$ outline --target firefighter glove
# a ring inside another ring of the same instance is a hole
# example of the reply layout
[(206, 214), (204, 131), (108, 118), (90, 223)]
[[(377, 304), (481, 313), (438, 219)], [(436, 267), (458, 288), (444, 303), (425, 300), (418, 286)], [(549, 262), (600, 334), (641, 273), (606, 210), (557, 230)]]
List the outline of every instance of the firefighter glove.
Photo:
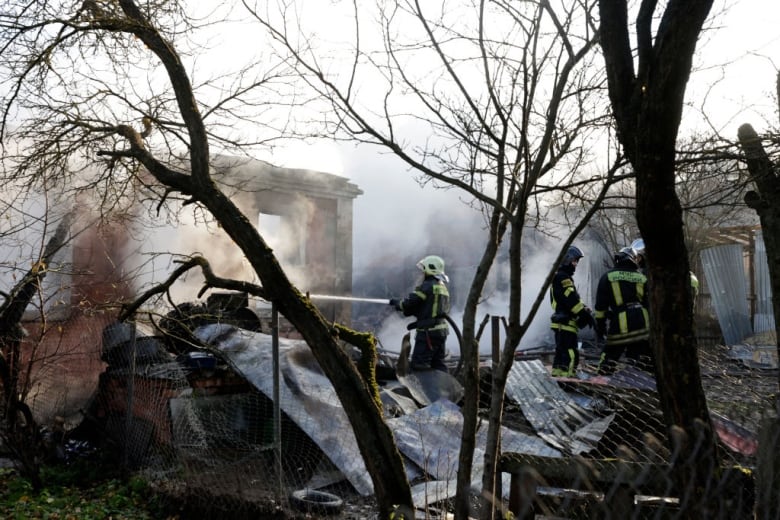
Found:
[(576, 321), (578, 328), (591, 327), (595, 329), (596, 326), (595, 319), (590, 309), (586, 308), (580, 312), (577, 316)]

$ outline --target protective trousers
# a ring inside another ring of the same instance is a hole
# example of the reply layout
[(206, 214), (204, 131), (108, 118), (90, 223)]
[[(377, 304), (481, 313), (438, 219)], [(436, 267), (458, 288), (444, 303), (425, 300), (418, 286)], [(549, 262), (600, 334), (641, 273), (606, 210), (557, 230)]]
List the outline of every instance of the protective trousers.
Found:
[(553, 362), (553, 366), (552, 375), (558, 377), (576, 377), (579, 360), (578, 341), (577, 334), (573, 332), (564, 330), (554, 329), (556, 347)]
[(411, 364), (412, 370), (421, 370), (434, 369), (447, 372), (448, 370), (444, 361), (446, 354), (446, 339), (447, 335), (441, 331), (417, 331), (412, 353)]
[(649, 341), (645, 340), (635, 341), (635, 342), (619, 344), (606, 344), (601, 354), (598, 370), (598, 375), (610, 375), (615, 372), (618, 366), (618, 362), (624, 353), (628, 364), (631, 364), (647, 372), (654, 373), (654, 358), (650, 346)]

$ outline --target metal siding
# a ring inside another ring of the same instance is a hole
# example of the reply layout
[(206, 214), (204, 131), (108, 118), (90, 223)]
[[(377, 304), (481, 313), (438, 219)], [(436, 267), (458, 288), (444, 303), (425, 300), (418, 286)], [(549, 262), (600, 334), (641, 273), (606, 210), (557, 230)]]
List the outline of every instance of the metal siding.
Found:
[(706, 249), (701, 252), (701, 257), (704, 273), (709, 287), (712, 300), (712, 304), (721, 327), (724, 339), (727, 345), (732, 345), (738, 343), (753, 333), (749, 313), (747, 284), (744, 265), (743, 248), (740, 244), (718, 246)]
[(754, 261), (755, 283), (756, 301), (755, 314), (753, 318), (753, 328), (755, 333), (757, 333), (774, 330), (775, 326), (775, 322), (772, 305), (772, 295), (766, 250), (765, 245), (761, 231), (755, 233), (755, 250)]
[(506, 389), (507, 397), (520, 405), (524, 415), (537, 432), (539, 436), (557, 449), (570, 454), (578, 454), (590, 452), (598, 443), (614, 417), (614, 413), (606, 417), (601, 417), (581, 406), (560, 388), (557, 382), (552, 379), (540, 360), (518, 361), (513, 364), (508, 375)]

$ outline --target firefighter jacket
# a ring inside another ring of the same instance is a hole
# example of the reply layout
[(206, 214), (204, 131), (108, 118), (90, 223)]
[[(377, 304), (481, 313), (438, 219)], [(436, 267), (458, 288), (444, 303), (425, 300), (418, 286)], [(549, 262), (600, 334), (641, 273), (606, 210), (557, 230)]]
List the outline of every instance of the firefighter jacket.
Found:
[(565, 330), (576, 334), (579, 329), (591, 324), (592, 320), (591, 312), (582, 301), (574, 285), (573, 276), (575, 267), (571, 265), (562, 265), (558, 269), (552, 281), (550, 289), (550, 297), (553, 314), (551, 318), (551, 328), (555, 330)]
[(450, 312), (450, 296), (446, 283), (434, 276), (426, 276), (422, 283), (411, 293), (399, 303), (398, 308), (406, 316), (414, 316), (417, 320), (409, 326), (417, 329), (417, 332), (436, 332), (446, 336), (448, 332), (448, 324), (443, 315)]
[(648, 339), (649, 332), (648, 296), (646, 291), (647, 277), (634, 267), (618, 265), (606, 273), (600, 278), (597, 290), (595, 304), (596, 330), (601, 337), (606, 336), (606, 344), (611, 345), (626, 344)]

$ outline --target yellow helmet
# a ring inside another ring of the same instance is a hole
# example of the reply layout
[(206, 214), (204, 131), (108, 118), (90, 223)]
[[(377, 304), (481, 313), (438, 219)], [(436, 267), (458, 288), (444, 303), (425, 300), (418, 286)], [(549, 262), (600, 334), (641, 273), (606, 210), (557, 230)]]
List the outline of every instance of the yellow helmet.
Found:
[(445, 265), (444, 261), (441, 257), (434, 255), (429, 255), (420, 260), (417, 264), (417, 266), (424, 274), (433, 276), (442, 275), (446, 276), (444, 271)]

